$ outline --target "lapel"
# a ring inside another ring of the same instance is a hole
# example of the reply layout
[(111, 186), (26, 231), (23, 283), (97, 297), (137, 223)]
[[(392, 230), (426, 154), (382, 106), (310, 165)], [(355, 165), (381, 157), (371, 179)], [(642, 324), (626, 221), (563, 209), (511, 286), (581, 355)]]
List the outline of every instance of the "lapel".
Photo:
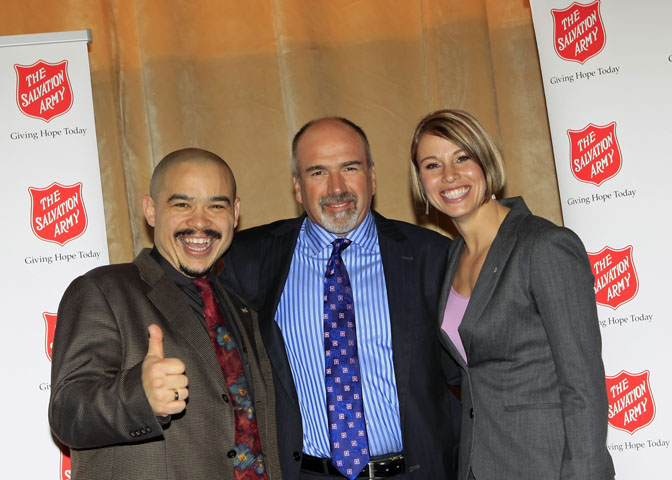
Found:
[(234, 322), (243, 345), (241, 347), (246, 354), (249, 370), (252, 378), (247, 380), (252, 382), (254, 397), (255, 401), (260, 401), (255, 408), (264, 410), (259, 412), (259, 415), (265, 414), (265, 407), (266, 389), (261, 370), (261, 362), (259, 353), (256, 345), (254, 342), (254, 337), (253, 313), (249, 306), (238, 297), (232, 293), (217, 279), (215, 285), (219, 292), (224, 303), (222, 307), (227, 309), (227, 320)]
[(260, 330), (266, 350), (277, 379), (288, 396), (294, 400), (293, 404), (298, 408), (298, 398), (281, 331), (275, 320), (275, 314), (282, 295), (291, 264), (294, 250), (301, 226), (306, 214), (283, 223), (270, 232), (262, 245), (261, 254), (261, 265), (260, 272), (264, 272), (264, 275), (260, 275), (260, 283), (259, 290), (266, 300), (260, 306), (259, 318)]
[(394, 367), (400, 405), (404, 405), (408, 389), (408, 385), (413, 347), (413, 342), (409, 340), (409, 334), (412, 330), (410, 322), (415, 313), (408, 311), (410, 303), (406, 299), (411, 295), (420, 294), (414, 291), (417, 287), (409, 279), (418, 278), (413, 253), (407, 238), (393, 223), (373, 210), (374, 219), (376, 224), (383, 267), (389, 307)]
[[(521, 197), (514, 197), (509, 199), (505, 199), (500, 202), (511, 209), (500, 227), (487, 255), (478, 277), (475, 287), (473, 291), (462, 322), (458, 330), (468, 356), (470, 349), (472, 327), (478, 322), (484, 310), (490, 301), (499, 281), (503, 268), (506, 264), (516, 243), (517, 231), (522, 221), (531, 214)], [(458, 256), (456, 256), (454, 268), (456, 268)]]
[(209, 337), (199, 320), (195, 318), (194, 311), (183, 298), (183, 294), (175, 284), (165, 273), (159, 264), (154, 261), (149, 254), (149, 250), (147, 249), (141, 252), (134, 262), (139, 269), (141, 278), (151, 287), (146, 296), (165, 318), (171, 329), (183, 338), (194, 350), (194, 357), (200, 358), (202, 362), (207, 368), (212, 377), (220, 386), (223, 390), (227, 389), (226, 383)]
[(440, 297), (439, 305), (443, 307), (438, 310), (438, 324), (440, 332), (440, 339), (445, 348), (449, 351), (454, 360), (463, 368), (467, 367), (466, 362), (450, 338), (441, 328), (448, 297), (459, 260), (461, 254), (465, 245), (462, 237), (456, 237), (451, 244), (450, 251), (446, 273)]

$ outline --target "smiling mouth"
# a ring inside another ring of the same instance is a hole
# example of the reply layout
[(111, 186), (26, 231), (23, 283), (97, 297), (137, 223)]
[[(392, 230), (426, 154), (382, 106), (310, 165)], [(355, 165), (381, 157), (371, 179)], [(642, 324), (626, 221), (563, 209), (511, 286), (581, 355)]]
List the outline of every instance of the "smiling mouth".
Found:
[(211, 245), (214, 240), (210, 237), (206, 238), (198, 237), (183, 237), (179, 239), (185, 247), (192, 251), (201, 252), (207, 250)]
[(325, 207), (332, 209), (339, 209), (347, 207), (355, 204), (357, 200), (357, 196), (352, 193), (344, 192), (346, 193), (331, 195), (324, 197), (320, 200), (320, 207), (324, 208)]
[(329, 208), (333, 209), (337, 209), (345, 207), (352, 204), (352, 202), (344, 202), (340, 203), (332, 203), (326, 204), (323, 206)]
[(469, 192), (471, 187), (467, 186), (440, 192), (442, 197), (450, 200), (454, 200), (464, 196)]
[(201, 254), (208, 251), (216, 240), (221, 238), (221, 234), (215, 230), (207, 229), (197, 232), (191, 229), (175, 232), (174, 237), (181, 242), (187, 252), (195, 254)]

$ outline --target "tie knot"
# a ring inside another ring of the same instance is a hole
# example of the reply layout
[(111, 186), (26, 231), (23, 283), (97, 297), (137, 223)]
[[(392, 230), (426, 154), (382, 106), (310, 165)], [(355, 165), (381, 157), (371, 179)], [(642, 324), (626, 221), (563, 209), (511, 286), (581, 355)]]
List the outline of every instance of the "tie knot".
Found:
[(336, 238), (332, 243), (333, 247), (332, 256), (336, 255), (340, 255), (342, 251), (346, 249), (351, 243), (351, 240), (350, 240), (346, 238)]
[(199, 278), (197, 278), (193, 280), (193, 284), (198, 288), (201, 293), (201, 295), (204, 293), (209, 292), (207, 293), (212, 292), (212, 287), (208, 279), (203, 277)]

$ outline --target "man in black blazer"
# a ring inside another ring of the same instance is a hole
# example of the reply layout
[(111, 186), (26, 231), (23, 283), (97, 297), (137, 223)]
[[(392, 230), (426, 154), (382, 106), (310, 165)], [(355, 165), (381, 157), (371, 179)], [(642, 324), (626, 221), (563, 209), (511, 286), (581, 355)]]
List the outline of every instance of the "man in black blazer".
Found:
[[(293, 179), (296, 198), (306, 213), (298, 218), (281, 221), (239, 232), (226, 256), (223, 278), (259, 312), (261, 334), (271, 362), (275, 384), (278, 440), (282, 472), (284, 479), (353, 478), (455, 479), (459, 423), (459, 403), (448, 387), (460, 377), (456, 364), (441, 350), (436, 322), (439, 295), (450, 241), (441, 235), (407, 223), (387, 219), (370, 209), (376, 186), (375, 171), (366, 135), (356, 124), (337, 116), (310, 121), (295, 135), (292, 146)], [(335, 446), (328, 430), (339, 427), (328, 420), (323, 336), (330, 337), (322, 315), (323, 282), (333, 240), (346, 237), (349, 247), (343, 251), (343, 261), (349, 273), (354, 301), (357, 349), (370, 462), (347, 474), (341, 474), (331, 459)]]

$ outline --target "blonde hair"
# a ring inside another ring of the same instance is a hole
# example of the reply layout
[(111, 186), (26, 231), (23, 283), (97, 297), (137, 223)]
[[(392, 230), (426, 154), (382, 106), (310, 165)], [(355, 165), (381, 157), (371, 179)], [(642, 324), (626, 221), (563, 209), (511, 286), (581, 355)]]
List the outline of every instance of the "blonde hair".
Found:
[(504, 186), (505, 180), (505, 169), (502, 156), (496, 144), (492, 138), (475, 118), (467, 112), (459, 110), (441, 109), (426, 115), (416, 126), (411, 145), (411, 178), (413, 195), (416, 201), (424, 204), (427, 200), (421, 181), (417, 157), (418, 146), (423, 135), (432, 135), (452, 141), (461, 148), (472, 158), (477, 162), (484, 174), (486, 181), (486, 199), (500, 192)]

